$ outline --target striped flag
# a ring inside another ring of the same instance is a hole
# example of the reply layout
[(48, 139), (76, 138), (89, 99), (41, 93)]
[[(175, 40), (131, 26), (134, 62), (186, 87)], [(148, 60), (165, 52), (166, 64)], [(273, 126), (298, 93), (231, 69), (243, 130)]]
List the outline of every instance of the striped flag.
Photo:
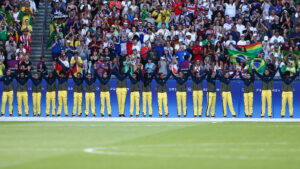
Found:
[(248, 58), (252, 59), (256, 57), (257, 55), (252, 53), (237, 51), (232, 50), (228, 49), (229, 57), (233, 60), (231, 61), (235, 64), (237, 64), (241, 62), (246, 62)]
[(240, 48), (245, 47), (247, 52), (249, 53), (253, 53), (256, 54), (263, 51), (262, 44), (261, 42), (258, 42), (253, 44), (247, 45), (236, 45)]

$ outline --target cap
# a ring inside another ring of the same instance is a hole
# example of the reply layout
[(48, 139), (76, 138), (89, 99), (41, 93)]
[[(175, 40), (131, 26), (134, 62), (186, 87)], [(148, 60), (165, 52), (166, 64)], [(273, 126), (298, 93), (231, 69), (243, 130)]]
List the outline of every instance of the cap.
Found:
[(165, 60), (165, 57), (161, 57), (162, 60)]
[(269, 20), (269, 17), (267, 16), (263, 19), (268, 20)]
[(274, 43), (277, 43), (279, 41), (276, 39), (275, 38)]
[(264, 36), (264, 41), (268, 41), (268, 36)]
[(134, 18), (134, 20), (138, 20), (138, 18)]
[(71, 41), (69, 40), (67, 40), (67, 43), (71, 43)]

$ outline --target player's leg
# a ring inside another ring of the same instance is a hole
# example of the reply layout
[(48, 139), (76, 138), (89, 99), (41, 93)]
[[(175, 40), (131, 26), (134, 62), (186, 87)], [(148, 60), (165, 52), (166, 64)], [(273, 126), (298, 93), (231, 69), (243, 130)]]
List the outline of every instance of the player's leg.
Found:
[(33, 109), (33, 115), (36, 116), (37, 104), (37, 93), (32, 93)]
[(109, 92), (105, 92), (105, 96), (107, 108), (108, 115), (111, 116), (111, 106), (110, 97), (110, 93)]
[(162, 109), (163, 95), (162, 93), (157, 93), (158, 101), (158, 108), (159, 116), (162, 116)]
[(223, 116), (226, 117), (227, 115), (227, 92), (222, 92), (222, 97), (223, 111)]
[[(77, 111), (78, 99), (78, 93), (76, 92), (74, 92), (73, 98), (74, 96), (73, 101), (73, 109), (72, 116), (75, 116)], [(79, 113), (78, 114), (79, 116)]]
[(248, 95), (248, 99), (249, 103), (248, 101), (249, 108), (249, 113), (251, 118), (253, 114), (253, 92), (250, 92)]
[(193, 91), (193, 106), (194, 116), (197, 116), (198, 112), (197, 113), (198, 104), (197, 106), (198, 96), (198, 91)]
[(177, 102), (177, 108), (178, 116), (181, 116), (181, 105), (182, 97), (181, 92), (176, 92)]
[(168, 103), (167, 92), (163, 92), (165, 93), (162, 93), (162, 100), (164, 107), (165, 116), (168, 116), (169, 115), (168, 108)]
[(152, 105), (152, 92), (148, 92), (147, 97), (148, 103), (149, 115), (151, 115), (151, 117), (153, 112)]
[[(1, 117), (3, 115), (5, 115), (5, 110), (6, 104), (8, 97), (8, 92), (3, 92), (2, 97), (2, 102), (1, 107), (2, 105), (1, 110), (1, 115), (0, 113)], [(9, 107), (10, 109), (10, 104)]]
[(249, 115), (249, 93), (244, 93), (244, 104), (245, 116), (248, 117)]
[(228, 101), (229, 108), (233, 117), (237, 116), (236, 115), (236, 113), (235, 113), (233, 105), (231, 92), (228, 92), (227, 97), (227, 103)]
[(262, 108), (261, 117), (264, 117), (265, 116), (265, 112), (266, 106), (265, 108), (266, 104), (267, 94), (266, 90), (262, 90), (261, 96), (262, 98), (261, 103), (262, 101)]
[(281, 117), (284, 117), (285, 115), (286, 105), (287, 99), (288, 101), (287, 96), (287, 92), (282, 92), (282, 100), (281, 113)]
[(187, 93), (186, 92), (182, 92), (182, 99), (183, 109), (184, 113), (183, 111), (185, 118), (187, 114), (187, 108), (186, 101), (186, 97)]
[(135, 98), (136, 112), (136, 116), (139, 116), (140, 112), (140, 92), (135, 92)]
[(268, 90), (267, 95), (268, 109), (268, 116), (271, 117), (272, 117), (272, 91), (270, 90)]
[(147, 106), (147, 92), (142, 92), (142, 102), (143, 106), (142, 104), (143, 108), (142, 107), (143, 114), (145, 117), (146, 113), (147, 108), (146, 110)]

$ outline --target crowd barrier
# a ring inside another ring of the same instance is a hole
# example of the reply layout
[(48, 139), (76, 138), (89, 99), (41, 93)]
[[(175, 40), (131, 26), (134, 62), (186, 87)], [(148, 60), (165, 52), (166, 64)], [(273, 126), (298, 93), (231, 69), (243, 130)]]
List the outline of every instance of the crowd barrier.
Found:
[[(231, 84), (233, 104), (238, 117), (244, 117), (243, 82), (238, 80), (236, 81), (232, 81)], [(275, 119), (281, 117), (281, 93), (282, 81), (274, 81), (274, 88), (272, 92), (272, 115)], [(176, 85), (176, 80), (169, 80), (167, 84), (168, 88), (168, 99), (169, 117), (177, 117)], [(254, 112), (253, 117), (260, 118), (261, 110), (261, 81), (255, 81), (254, 88), (255, 88), (254, 97)], [(112, 113), (113, 118), (118, 116), (118, 105), (116, 93), (116, 81), (111, 79), (110, 84), (110, 90)], [(299, 105), (300, 97), (300, 81), (294, 81), (294, 118), (300, 118), (300, 103)], [(187, 83), (188, 88), (187, 93), (187, 117), (193, 117), (193, 100), (191, 87), (193, 82), (189, 81)], [(217, 83), (216, 117), (223, 117), (223, 112), (220, 87), (220, 83), (218, 80)], [(154, 80), (152, 83), (152, 88), (153, 96), (152, 94), (153, 117), (158, 117), (158, 109), (157, 100), (156, 83)], [(73, 80), (70, 79), (68, 82), (68, 109), (70, 115), (73, 109)], [(41, 104), (42, 116), (45, 116), (46, 98), (46, 83), (43, 79), (42, 86), (42, 99)], [(96, 81), (96, 90), (95, 94), (96, 110), (97, 115), (101, 114), (100, 113), (100, 98), (99, 83), (100, 82)], [(205, 80), (203, 83), (203, 117), (206, 111), (207, 101), (207, 84)], [(29, 112), (29, 116), (33, 116), (32, 107), (32, 83), (30, 80), (28, 83), (29, 106), (30, 110)], [(126, 100), (125, 116), (129, 116), (130, 100), (130, 93), (129, 88), (128, 89)], [(17, 109), (17, 104), (16, 89), (14, 95), (13, 110), (13, 114), (16, 115), (18, 114)], [(142, 115), (142, 93), (141, 91), (140, 108), (140, 115)], [(84, 113), (85, 104), (84, 95), (83, 96), (83, 102), (82, 104)], [(8, 115), (8, 102), (6, 105), (6, 110), (5, 114)], [(3, 91), (3, 83), (0, 83), (0, 90)], [(286, 107), (286, 116), (288, 116), (288, 104)], [(228, 117), (232, 117), (228, 108)], [(105, 110), (105, 116), (108, 116), (106, 109)], [(131, 85), (128, 79), (128, 87)], [(13, 82), (16, 88), (16, 81)], [(58, 108), (58, 101), (56, 101), (57, 106)], [(2, 97), (2, 91), (1, 93), (1, 99)], [(88, 115), (91, 116), (91, 113)]]

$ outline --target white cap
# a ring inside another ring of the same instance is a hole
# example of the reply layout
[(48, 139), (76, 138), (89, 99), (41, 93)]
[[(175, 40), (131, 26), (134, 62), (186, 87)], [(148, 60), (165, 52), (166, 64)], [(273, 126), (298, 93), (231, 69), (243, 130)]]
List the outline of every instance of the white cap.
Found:
[(67, 40), (67, 43), (71, 43), (71, 41), (69, 40)]
[(268, 36), (264, 36), (264, 41), (268, 41)]
[(267, 20), (271, 19), (267, 16), (263, 19)]

